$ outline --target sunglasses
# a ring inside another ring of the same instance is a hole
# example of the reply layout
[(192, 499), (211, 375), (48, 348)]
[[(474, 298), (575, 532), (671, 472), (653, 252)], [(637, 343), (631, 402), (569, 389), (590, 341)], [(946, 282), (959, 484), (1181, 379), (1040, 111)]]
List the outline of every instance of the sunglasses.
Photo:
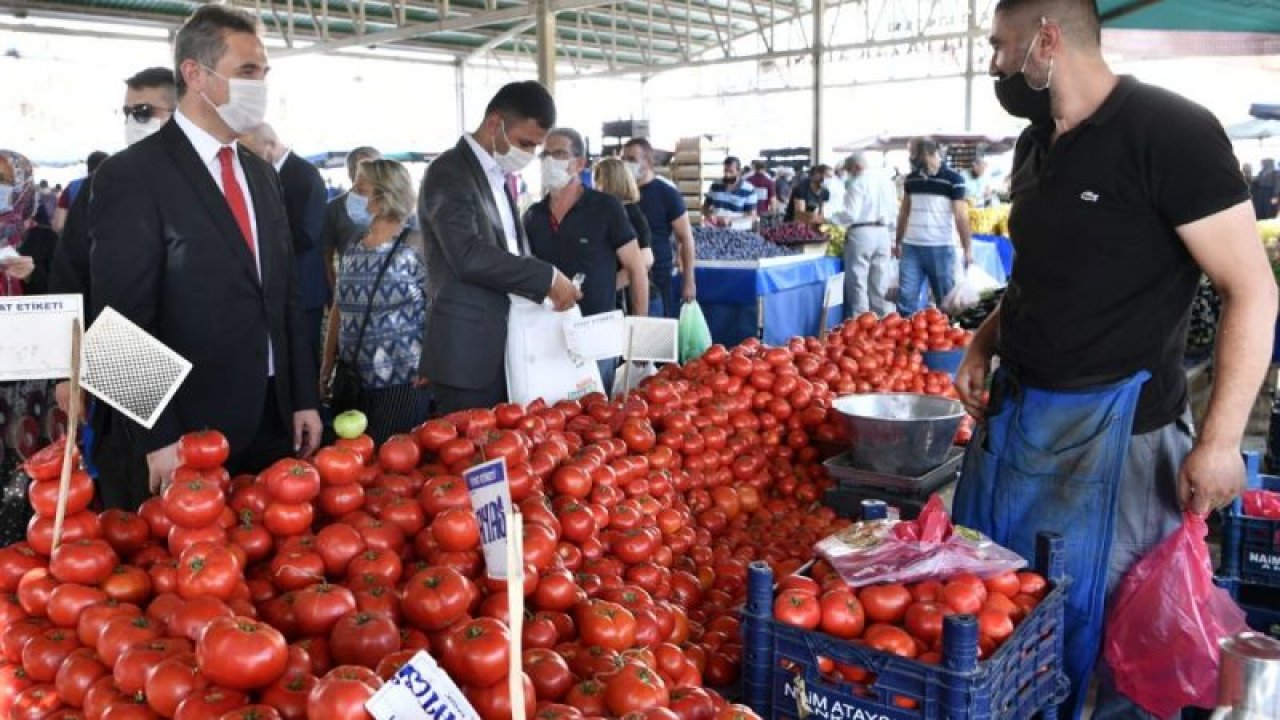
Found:
[(144, 123), (149, 121), (159, 112), (172, 112), (172, 108), (154, 106), (148, 103), (140, 103), (140, 104), (129, 106), (123, 106), (122, 111), (123, 115), (131, 118), (140, 123)]

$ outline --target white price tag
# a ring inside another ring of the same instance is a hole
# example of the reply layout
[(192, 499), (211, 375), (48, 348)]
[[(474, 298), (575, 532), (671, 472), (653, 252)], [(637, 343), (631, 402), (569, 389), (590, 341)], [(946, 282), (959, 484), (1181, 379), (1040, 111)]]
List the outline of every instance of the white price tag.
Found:
[(74, 320), (79, 319), (83, 324), (82, 295), (44, 295), (24, 297), (20, 296), (0, 297), (0, 381), (62, 379), (69, 378), (71, 373), (72, 329)]
[(420, 651), (366, 702), (365, 707), (378, 720), (479, 720), (479, 716), (456, 685), (426, 652)]
[(480, 526), (480, 535), (488, 576), (497, 579), (508, 578), (507, 555), (508, 530), (506, 522), (506, 515), (512, 504), (505, 460), (500, 458), (470, 468), (462, 473), (469, 491), (471, 503)]
[(566, 344), (571, 352), (586, 360), (598, 360), (623, 356), (626, 349), (626, 319), (620, 310), (581, 318), (567, 319), (564, 324)]

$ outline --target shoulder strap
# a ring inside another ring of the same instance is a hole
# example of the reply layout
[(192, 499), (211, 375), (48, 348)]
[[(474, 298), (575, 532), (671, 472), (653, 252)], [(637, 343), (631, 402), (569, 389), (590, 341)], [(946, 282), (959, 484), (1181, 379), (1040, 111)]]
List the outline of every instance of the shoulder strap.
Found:
[(377, 276), (365, 309), (361, 325), (353, 351), (353, 359), (358, 359), (365, 335), (370, 319), (371, 309), (382, 280), (397, 251), (401, 247), (410, 230), (406, 227), (397, 238), (387, 257), (383, 262)]

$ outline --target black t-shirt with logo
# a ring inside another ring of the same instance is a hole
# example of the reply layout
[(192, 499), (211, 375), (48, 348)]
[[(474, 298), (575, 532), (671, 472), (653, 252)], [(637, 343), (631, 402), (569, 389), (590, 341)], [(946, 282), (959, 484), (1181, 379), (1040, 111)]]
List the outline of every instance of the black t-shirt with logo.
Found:
[(617, 251), (636, 238), (636, 232), (629, 222), (623, 204), (615, 197), (584, 187), (583, 194), (558, 225), (552, 221), (549, 195), (529, 208), (523, 220), (533, 255), (552, 264), (570, 279), (579, 272), (585, 275), (579, 307), (584, 317), (616, 309), (616, 289)]
[(1011, 184), (1012, 208), (1010, 232), (1017, 256), (1001, 309), (999, 356), (1029, 384), (1052, 388), (1069, 388), (1113, 382), (1146, 368), (1153, 376), (1142, 391), (1134, 433), (1148, 432), (1175, 420), (1187, 404), (1187, 384), (1182, 364), (1191, 303), (1201, 272), (1175, 230), (1249, 199), (1249, 193), (1222, 125), (1205, 109), (1168, 91), (1123, 76), (1113, 92), (1091, 118), (1051, 143), (1051, 126), (1029, 126), (1017, 143)]

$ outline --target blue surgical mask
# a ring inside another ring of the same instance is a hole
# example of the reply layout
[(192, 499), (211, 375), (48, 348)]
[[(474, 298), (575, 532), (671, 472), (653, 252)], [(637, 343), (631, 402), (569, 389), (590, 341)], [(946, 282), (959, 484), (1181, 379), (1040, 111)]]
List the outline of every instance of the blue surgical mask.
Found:
[(16, 188), (13, 184), (0, 184), (0, 213), (9, 212), (13, 207), (12, 201)]
[(354, 224), (363, 228), (371, 224), (372, 217), (368, 209), (368, 198), (351, 191), (346, 195), (345, 208), (348, 216)]

